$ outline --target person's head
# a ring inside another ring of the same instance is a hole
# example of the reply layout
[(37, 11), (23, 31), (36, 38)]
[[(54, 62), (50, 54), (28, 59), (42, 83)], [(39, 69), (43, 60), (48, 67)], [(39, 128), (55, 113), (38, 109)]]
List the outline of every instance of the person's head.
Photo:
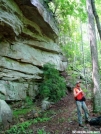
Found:
[(76, 84), (77, 87), (81, 87), (80, 86), (81, 81), (77, 81)]

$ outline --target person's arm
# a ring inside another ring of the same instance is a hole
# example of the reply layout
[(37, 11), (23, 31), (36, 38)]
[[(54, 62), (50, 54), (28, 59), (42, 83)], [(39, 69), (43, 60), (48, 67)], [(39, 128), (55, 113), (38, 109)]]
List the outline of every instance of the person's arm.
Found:
[(74, 97), (77, 97), (82, 91), (81, 89), (79, 92), (79, 89), (77, 93), (75, 89), (74, 90)]
[(83, 92), (82, 93), (84, 97), (85, 95), (81, 88), (79, 89)]

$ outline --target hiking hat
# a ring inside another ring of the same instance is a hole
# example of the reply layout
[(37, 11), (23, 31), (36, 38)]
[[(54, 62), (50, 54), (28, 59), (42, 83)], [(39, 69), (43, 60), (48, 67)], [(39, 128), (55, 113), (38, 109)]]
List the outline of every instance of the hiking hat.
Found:
[(81, 81), (77, 81), (76, 84), (82, 83), (81, 82)]

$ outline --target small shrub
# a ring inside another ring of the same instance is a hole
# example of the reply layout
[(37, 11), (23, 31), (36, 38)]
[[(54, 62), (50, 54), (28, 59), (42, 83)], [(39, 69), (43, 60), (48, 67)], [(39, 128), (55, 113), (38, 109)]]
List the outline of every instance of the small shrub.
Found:
[(59, 75), (59, 72), (56, 68), (55, 70), (55, 66), (51, 64), (47, 63), (49, 64), (45, 64), (43, 68), (43, 73), (44, 77), (43, 78), (43, 82), (40, 84), (39, 91), (42, 98), (42, 99), (47, 98), (49, 98), (49, 101), (53, 102), (57, 102), (59, 100), (64, 96), (66, 95), (66, 83), (64, 78)]

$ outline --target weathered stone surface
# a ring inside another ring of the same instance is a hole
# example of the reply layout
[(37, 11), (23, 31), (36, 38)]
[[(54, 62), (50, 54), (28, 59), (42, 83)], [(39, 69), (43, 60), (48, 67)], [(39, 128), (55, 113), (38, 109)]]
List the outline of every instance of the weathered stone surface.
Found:
[(34, 79), (41, 79), (41, 77), (39, 76), (36, 75), (38, 74), (26, 74), (15, 71), (10, 70), (6, 69), (3, 69), (3, 72), (0, 72), (0, 78), (2, 78), (4, 80), (8, 80), (12, 81), (15, 80), (22, 81), (22, 82), (27, 80)]
[(1, 122), (2, 122), (5, 129), (9, 127), (10, 123), (12, 122), (12, 118), (13, 116), (12, 111), (8, 104), (3, 100), (0, 99), (0, 116)]
[(0, 93), (6, 96), (7, 92), (6, 94), (6, 89), (3, 83), (0, 83)]
[[(32, 38), (36, 38), (36, 39), (44, 41), (48, 39), (46, 36), (53, 39), (56, 38), (56, 37), (58, 33), (57, 25), (56, 25), (53, 17), (38, 0), (27, 0), (27, 3), (26, 0), (20, 1), (22, 0), (1, 0), (0, 5), (1, 3), (0, 15), (0, 19), (3, 23), (1, 25), (1, 31), (4, 35), (9, 36), (13, 36), (17, 35), (22, 34), (29, 36)], [(6, 26), (8, 33), (2, 30), (6, 29), (5, 28), (4, 25)], [(12, 31), (12, 34), (11, 32)]]
[(27, 82), (25, 83), (26, 82), (21, 82), (20, 84), (20, 82), (6, 81), (0, 81), (0, 93), (1, 91), (0, 97), (1, 99), (10, 100), (22, 100), (26, 98), (26, 92), (28, 89), (28, 83)]
[[(33, 66), (30, 64), (23, 63), (25, 64), (15, 61), (17, 60), (13, 60), (9, 58), (5, 57), (0, 57), (0, 63), (3, 68), (7, 68), (13, 70), (25, 73), (32, 74), (42, 73), (43, 72), (36, 67), (37, 66)], [(27, 61), (25, 57), (26, 63)]]
[(36, 90), (34, 88), (35, 85), (37, 85), (37, 81), (41, 81), (43, 72), (42, 73), (42, 68), (45, 63), (49, 62), (55, 64), (57, 69), (61, 71), (65, 70), (67, 65), (67, 61), (62, 58), (64, 57), (60, 55), (61, 51), (57, 43), (56, 44), (56, 39), (58, 36), (58, 30), (56, 22), (51, 11), (46, 9), (47, 5), (45, 6), (43, 0), (22, 0), (24, 1), (18, 0), (1, 0), (0, 3), (0, 98), (8, 100), (17, 100), (24, 99), (26, 96), (26, 92), (29, 91), (29, 95), (33, 98), (34, 98), (36, 94)]
[(58, 45), (50, 40), (49, 42), (43, 42), (45, 41), (42, 42), (30, 40), (26, 41), (28, 40), (24, 40), (23, 43), (31, 46), (35, 48), (36, 48), (40, 49), (44, 51), (44, 50), (48, 52), (58, 53), (57, 54), (60, 52), (61, 52), (61, 51)]
[(33, 100), (38, 93), (39, 93), (38, 90), (38, 85), (35, 84), (34, 86), (33, 83), (29, 85), (29, 91), (28, 89), (29, 93), (29, 95)]
[[(0, 55), (11, 58), (12, 59), (16, 59), (14, 60), (20, 61), (26, 63), (32, 64), (38, 66), (43, 66), (45, 63), (50, 62), (56, 65), (57, 69), (62, 70), (63, 70), (62, 68), (62, 64), (61, 57), (58, 55), (54, 53), (46, 52), (48, 51), (43, 51), (39, 49), (36, 49), (30, 46), (20, 43), (16, 42), (18, 43), (14, 43), (14, 46), (13, 44), (12, 48), (10, 48), (11, 46), (7, 43), (3, 44), (4, 47), (3, 48), (1, 43), (0, 48)], [(10, 61), (8, 60), (8, 63), (13, 67), (14, 65), (14, 63), (10, 64), (12, 63), (9, 63)], [(5, 62), (1, 61), (3, 65), (3, 63)]]

